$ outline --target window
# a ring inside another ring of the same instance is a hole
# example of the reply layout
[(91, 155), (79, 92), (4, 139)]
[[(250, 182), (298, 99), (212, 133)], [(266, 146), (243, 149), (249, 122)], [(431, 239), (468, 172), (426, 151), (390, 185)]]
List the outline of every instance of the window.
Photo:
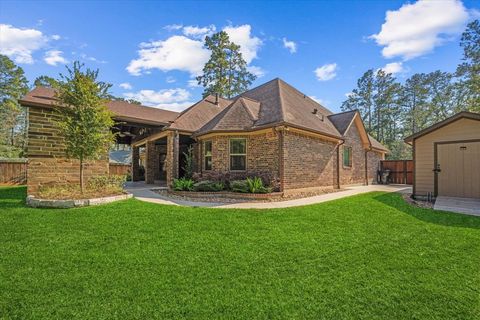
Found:
[(236, 138), (234, 139), (230, 139), (230, 170), (237, 171), (242, 171), (246, 170), (246, 138)]
[(207, 170), (212, 170), (212, 141), (205, 141), (204, 144), (204, 169)]
[(343, 149), (343, 166), (346, 167), (351, 167), (352, 165), (352, 148), (347, 146), (344, 146)]

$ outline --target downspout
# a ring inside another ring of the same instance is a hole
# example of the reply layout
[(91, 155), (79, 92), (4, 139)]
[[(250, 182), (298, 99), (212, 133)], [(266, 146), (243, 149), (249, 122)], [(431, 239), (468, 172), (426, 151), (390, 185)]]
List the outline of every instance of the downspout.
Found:
[(337, 179), (337, 189), (340, 189), (340, 154), (339, 149), (340, 151), (340, 146), (342, 146), (345, 142), (345, 140), (341, 140), (343, 141), (337, 145), (337, 173), (336, 171)]
[(365, 154), (365, 185), (367, 186), (369, 185), (368, 178), (368, 151), (369, 153), (372, 149), (371, 145), (369, 148), (370, 149), (366, 149)]

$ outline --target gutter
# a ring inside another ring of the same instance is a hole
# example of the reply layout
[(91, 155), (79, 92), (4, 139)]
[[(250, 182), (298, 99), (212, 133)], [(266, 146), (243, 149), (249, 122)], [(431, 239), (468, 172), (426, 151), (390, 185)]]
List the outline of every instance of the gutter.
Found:
[(339, 153), (340, 146), (342, 146), (345, 142), (346, 141), (342, 139), (342, 142), (337, 145), (337, 168), (336, 172), (337, 178), (337, 189), (340, 189), (340, 151)]

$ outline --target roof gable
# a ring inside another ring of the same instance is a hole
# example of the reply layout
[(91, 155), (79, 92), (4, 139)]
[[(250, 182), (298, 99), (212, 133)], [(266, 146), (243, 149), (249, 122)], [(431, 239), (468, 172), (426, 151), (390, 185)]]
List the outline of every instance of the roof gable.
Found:
[(420, 131), (416, 133), (411, 135), (404, 139), (405, 142), (409, 143), (413, 142), (413, 140), (425, 135), (436, 130), (441, 128), (458, 120), (463, 118), (475, 120), (479, 120), (480, 122), (480, 113), (466, 112), (468, 111), (462, 111), (446, 119), (435, 124)]
[(258, 113), (260, 109), (260, 103), (246, 98), (240, 97), (219, 113), (199, 130), (198, 130), (197, 134), (202, 134), (214, 131), (239, 131), (250, 130), (254, 127), (255, 123), (258, 119)]
[(228, 106), (232, 101), (218, 97), (218, 103), (219, 104), (215, 103), (216, 99), (214, 95), (209, 95), (185, 110), (180, 114), (170, 126), (169, 128), (173, 129), (189, 131), (190, 132), (194, 132), (200, 129), (217, 115)]

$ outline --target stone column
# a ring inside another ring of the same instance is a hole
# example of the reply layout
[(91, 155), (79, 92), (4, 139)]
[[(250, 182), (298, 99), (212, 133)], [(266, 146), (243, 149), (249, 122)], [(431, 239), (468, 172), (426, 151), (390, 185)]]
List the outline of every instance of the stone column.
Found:
[(179, 135), (177, 131), (173, 131), (168, 133), (167, 138), (167, 146), (166, 169), (166, 174), (167, 186), (170, 187), (174, 179), (178, 178), (178, 172), (179, 150)]
[(145, 164), (146, 164), (145, 169), (145, 183), (148, 184), (154, 184), (155, 180), (155, 168), (156, 152), (155, 141), (150, 141), (146, 143)]
[(132, 177), (132, 181), (139, 181), (140, 179), (140, 169), (139, 160), (140, 156), (139, 147), (132, 147), (132, 151), (131, 149), (132, 154), (131, 161), (132, 161), (131, 165), (132, 165), (131, 171)]

